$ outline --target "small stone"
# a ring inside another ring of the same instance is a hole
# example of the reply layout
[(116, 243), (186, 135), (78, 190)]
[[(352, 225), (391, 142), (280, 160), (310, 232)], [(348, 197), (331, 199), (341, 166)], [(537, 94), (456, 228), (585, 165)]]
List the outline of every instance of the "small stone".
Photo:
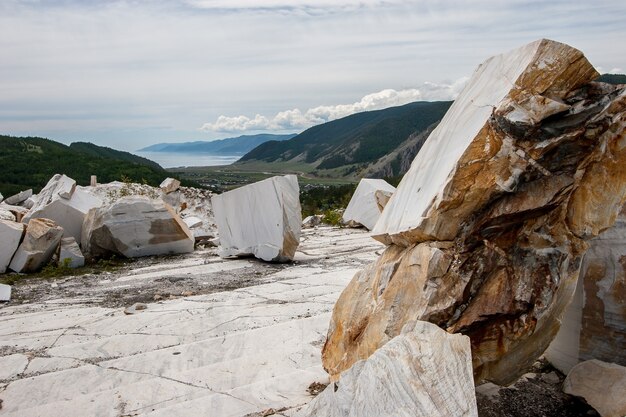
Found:
[(168, 177), (160, 184), (160, 188), (167, 194), (168, 194), (175, 191), (179, 189), (180, 185), (180, 181), (177, 180), (173, 178)]
[(124, 314), (129, 315), (131, 315), (136, 313), (147, 309), (147, 305), (142, 303), (136, 303), (131, 306), (124, 309)]
[(0, 301), (6, 301), (4, 302), (10, 301), (11, 297), (11, 290), (12, 290), (11, 286), (4, 284), (0, 284)]

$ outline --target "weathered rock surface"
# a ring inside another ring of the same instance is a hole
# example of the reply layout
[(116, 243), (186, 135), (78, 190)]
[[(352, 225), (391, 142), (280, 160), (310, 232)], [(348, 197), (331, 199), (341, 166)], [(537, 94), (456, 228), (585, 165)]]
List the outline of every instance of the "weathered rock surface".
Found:
[(292, 260), (299, 243), (302, 222), (298, 183), (296, 175), (287, 175), (274, 177), (230, 191), (212, 197), (212, 204), (220, 239), (220, 257), (252, 255), (266, 261), (275, 261), (282, 262)]
[(168, 194), (175, 191), (179, 189), (180, 185), (180, 181), (173, 178), (171, 178), (167, 177), (160, 185), (161, 190), (167, 194)]
[(21, 192), (17, 194), (10, 196), (3, 201), (7, 204), (14, 205), (19, 205), (24, 202), (28, 199), (33, 195), (32, 189), (28, 189), (26, 190)]
[(23, 241), (18, 248), (10, 263), (9, 268), (16, 272), (36, 272), (48, 263), (57, 249), (63, 235), (63, 228), (58, 225), (53, 221), (48, 219), (39, 218), (33, 219), (28, 223)]
[(624, 206), (615, 225), (590, 241), (590, 247), (583, 258), (575, 294), (563, 317), (560, 330), (544, 355), (553, 365), (566, 374), (579, 362), (594, 359), (626, 366), (626, 208)]
[(123, 198), (109, 205), (91, 209), (85, 217), (82, 233), (81, 244), (84, 253), (94, 257), (108, 256), (112, 254), (122, 255), (128, 258), (164, 254), (172, 254), (193, 252), (194, 242), (193, 236), (189, 229), (171, 207), (160, 200), (152, 200), (147, 197), (137, 196)]
[(10, 301), (11, 297), (11, 286), (4, 284), (0, 284), (0, 301)]
[(568, 394), (583, 397), (587, 402), (590, 405), (599, 412), (602, 417), (622, 417), (626, 415), (626, 368), (622, 366), (597, 360), (590, 360), (579, 364), (574, 367), (568, 375), (564, 382), (563, 387), (564, 392)]
[(366, 358), (398, 334), (406, 322), (417, 320), (431, 321), (450, 332), (458, 332), (470, 336), (476, 381), (489, 380), (504, 385), (518, 378), (548, 346), (558, 330), (560, 317), (573, 295), (580, 265), (588, 240), (613, 224), (626, 197), (626, 91), (622, 88), (592, 81), (598, 75), (580, 51), (553, 41), (541, 40), (488, 60), (480, 66), (415, 159), (373, 230), (374, 237), (390, 245), (376, 263), (355, 276), (335, 306), (323, 355), (324, 366), (331, 375), (337, 375), (357, 361)]
[(423, 417), (478, 416), (476, 402), (471, 361), (470, 342), (466, 336), (449, 334), (435, 325), (425, 322), (406, 325), (401, 333), (367, 359), (356, 363), (343, 374), (339, 383), (332, 383), (310, 403), (301, 416), (352, 417)]
[(374, 179), (364, 178), (359, 183), (342, 217), (343, 223), (355, 222), (364, 226), (369, 230), (373, 229), (390, 197), (395, 192), (395, 188), (382, 179)]
[(72, 237), (62, 238), (60, 246), (58, 260), (59, 265), (66, 266), (72, 268), (78, 268), (84, 266), (85, 262), (85, 259), (76, 240)]
[(24, 235), (24, 224), (11, 221), (0, 220), (0, 273), (4, 273), (19, 245)]

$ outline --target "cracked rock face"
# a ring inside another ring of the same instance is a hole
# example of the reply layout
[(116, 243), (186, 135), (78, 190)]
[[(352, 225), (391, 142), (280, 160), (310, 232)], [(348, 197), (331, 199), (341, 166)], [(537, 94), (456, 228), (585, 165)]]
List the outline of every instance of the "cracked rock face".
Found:
[(377, 262), (355, 276), (335, 306), (323, 355), (324, 368), (335, 378), (357, 361), (366, 358), (398, 334), (407, 321), (422, 320), (433, 322), (448, 331), (470, 336), (475, 379), (507, 384), (515, 380), (545, 349), (558, 331), (560, 317), (572, 297), (581, 261), (590, 239), (613, 224), (626, 197), (626, 90), (593, 81), (598, 74), (580, 51), (558, 42), (540, 40), (508, 53), (491, 58), (482, 64), (421, 150), (373, 230), (374, 237), (389, 245)]
[(190, 230), (170, 206), (162, 201), (142, 196), (123, 197), (110, 205), (91, 209), (85, 217), (82, 230), (81, 246), (85, 254), (91, 257), (100, 257), (115, 254), (130, 258), (155, 255), (188, 253), (194, 251), (194, 239)]

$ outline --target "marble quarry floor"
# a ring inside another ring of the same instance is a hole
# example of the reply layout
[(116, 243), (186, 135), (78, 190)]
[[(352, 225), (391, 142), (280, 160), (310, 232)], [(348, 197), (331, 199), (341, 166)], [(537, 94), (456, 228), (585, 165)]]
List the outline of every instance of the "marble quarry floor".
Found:
[[(375, 259), (383, 247), (362, 230), (323, 228), (305, 230), (294, 264), (284, 265), (267, 264), (253, 259), (222, 260), (212, 250), (197, 251), (189, 256), (157, 259), (116, 272), (50, 281), (41, 279), (13, 288), (18, 301), (0, 307), (0, 416), (236, 416), (289, 415), (312, 398), (307, 388), (314, 382), (326, 383), (328, 379), (321, 366), (320, 353), (334, 303), (342, 290), (358, 269)], [(159, 285), (185, 281), (196, 295), (156, 296)], [(137, 300), (144, 300), (147, 308), (128, 315), (123, 310)], [(246, 282), (236, 289), (238, 275)]]

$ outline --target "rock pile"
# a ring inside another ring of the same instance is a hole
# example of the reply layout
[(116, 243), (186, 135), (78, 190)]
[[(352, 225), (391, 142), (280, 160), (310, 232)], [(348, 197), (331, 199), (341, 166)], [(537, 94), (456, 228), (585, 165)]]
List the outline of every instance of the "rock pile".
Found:
[(335, 379), (359, 360), (365, 359), (393, 339), (409, 321), (422, 320), (431, 322), (450, 332), (469, 336), (472, 348), (472, 362), (476, 381), (488, 380), (504, 385), (516, 379), (544, 352), (558, 331), (561, 316), (573, 296), (579, 269), (589, 241), (614, 223), (626, 197), (626, 89), (592, 81), (599, 75), (579, 50), (557, 42), (540, 40), (508, 53), (490, 58), (479, 67), (437, 128), (432, 133), (375, 225), (373, 235), (388, 246), (377, 262), (357, 274), (344, 291), (334, 309), (323, 354), (323, 365)]
[[(194, 247), (194, 234), (210, 239), (214, 238), (215, 227), (213, 223), (209, 191), (180, 187), (177, 180), (169, 178), (164, 181), (165, 191), (145, 185), (115, 182), (108, 184), (99, 184), (94, 187), (79, 187), (73, 179), (61, 174), (54, 175), (38, 195), (32, 195), (32, 190), (23, 191), (0, 202), (0, 273), (5, 273), (9, 269), (16, 272), (33, 272), (39, 270), (54, 258), (60, 266), (75, 268), (85, 264), (84, 252), (91, 257), (118, 255), (130, 257), (163, 254), (192, 252)], [(193, 229), (193, 233), (181, 218), (187, 218)], [(166, 201), (171, 201), (176, 208), (170, 207)]]

